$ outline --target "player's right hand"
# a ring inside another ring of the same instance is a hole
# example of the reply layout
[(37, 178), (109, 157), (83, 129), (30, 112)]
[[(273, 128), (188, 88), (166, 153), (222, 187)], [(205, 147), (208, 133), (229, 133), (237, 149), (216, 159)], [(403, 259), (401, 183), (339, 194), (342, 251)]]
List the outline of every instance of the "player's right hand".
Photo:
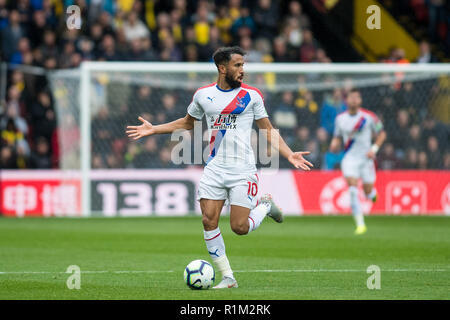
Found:
[(132, 139), (137, 140), (145, 136), (148, 136), (154, 134), (154, 130), (152, 124), (140, 116), (138, 118), (142, 123), (141, 125), (137, 126), (127, 126), (127, 130), (126, 132), (129, 138), (134, 138)]

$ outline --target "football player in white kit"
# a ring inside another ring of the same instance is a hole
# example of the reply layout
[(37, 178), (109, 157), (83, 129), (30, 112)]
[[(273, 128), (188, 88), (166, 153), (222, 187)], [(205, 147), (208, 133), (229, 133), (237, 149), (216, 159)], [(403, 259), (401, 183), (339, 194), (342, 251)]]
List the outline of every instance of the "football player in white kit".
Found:
[(334, 136), (331, 142), (330, 151), (335, 152), (339, 151), (342, 136), (344, 144), (344, 150), (345, 154), (341, 163), (341, 169), (349, 187), (351, 209), (356, 225), (355, 235), (364, 234), (367, 230), (361, 205), (358, 195), (358, 180), (362, 178), (364, 194), (375, 203), (377, 196), (374, 186), (376, 178), (375, 166), (374, 162), (376, 154), (386, 138), (386, 134), (384, 130), (381, 122), (375, 114), (361, 107), (362, 101), (361, 94), (356, 88), (349, 92), (347, 99), (348, 110), (338, 115), (335, 120), (335, 127)]
[(191, 130), (194, 126), (194, 121), (201, 120), (205, 115), (210, 139), (210, 153), (199, 186), (197, 198), (200, 202), (206, 247), (214, 263), (223, 276), (222, 280), (214, 289), (239, 287), (225, 252), (225, 244), (218, 225), (221, 211), (227, 199), (231, 205), (230, 218), (231, 229), (238, 235), (245, 235), (257, 229), (267, 215), (277, 222), (283, 222), (282, 212), (274, 203), (271, 196), (267, 194), (258, 199), (258, 179), (251, 143), (251, 130), (254, 119), (259, 129), (265, 129), (268, 142), (295, 167), (308, 171), (313, 165), (302, 157), (310, 152), (293, 152), (287, 145), (277, 131), (273, 129), (268, 117), (261, 92), (257, 89), (243, 83), (244, 73), (244, 51), (238, 47), (222, 47), (214, 53), (213, 58), (218, 70), (218, 78), (216, 82), (200, 88), (196, 91), (184, 117), (169, 123), (158, 125), (153, 125), (141, 117), (137, 118), (143, 123), (139, 126), (128, 126), (126, 133), (134, 139), (155, 134), (170, 133), (178, 129)]

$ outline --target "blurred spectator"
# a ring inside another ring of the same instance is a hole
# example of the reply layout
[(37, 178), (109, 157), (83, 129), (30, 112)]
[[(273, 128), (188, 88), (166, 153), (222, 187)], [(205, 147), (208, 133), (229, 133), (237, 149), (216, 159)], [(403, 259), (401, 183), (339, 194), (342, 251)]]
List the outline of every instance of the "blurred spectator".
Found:
[(442, 169), (446, 170), (450, 170), (450, 152), (446, 152), (444, 156), (443, 164), (443, 168)]
[(310, 22), (308, 16), (306, 16), (303, 12), (302, 5), (296, 0), (289, 2), (289, 18), (292, 18), (298, 21), (299, 25), (302, 29), (309, 29), (310, 27)]
[(250, 15), (250, 10), (246, 7), (242, 7), (240, 11), (240, 17), (236, 19), (233, 23), (231, 27), (231, 32), (233, 36), (237, 39), (241, 39), (243, 37), (251, 37), (255, 34), (256, 30), (256, 25), (253, 19)]
[(44, 57), (46, 58), (50, 57), (55, 58), (57, 57), (59, 52), (56, 41), (56, 36), (55, 32), (49, 29), (48, 29), (44, 31), (43, 39), (43, 43), (39, 48), (39, 49)]
[(443, 150), (447, 150), (450, 146), (449, 142), (450, 136), (450, 129), (448, 125), (445, 125), (439, 122), (429, 115), (422, 123), (423, 129), (422, 137), (427, 144), (428, 139), (432, 136), (436, 137), (439, 145), (439, 149)]
[(78, 50), (80, 54), (83, 61), (90, 61), (95, 59), (94, 52), (94, 43), (89, 39), (85, 37), (82, 37), (78, 42)]
[(0, 30), (4, 28), (4, 27), (8, 25), (8, 11), (7, 0), (0, 0)]
[(42, 137), (46, 139), (47, 143), (50, 143), (53, 132), (56, 127), (56, 118), (49, 93), (43, 91), (38, 94), (37, 101), (34, 103), (31, 109), (33, 131), (33, 135), (38, 137)]
[(201, 46), (207, 45), (209, 42), (210, 29), (209, 14), (208, 9), (206, 5), (199, 5), (196, 14), (193, 18), (194, 22), (193, 27), (195, 35), (196, 43)]
[(316, 130), (316, 136), (320, 153), (323, 154), (327, 152), (330, 144), (330, 137), (333, 135), (328, 134), (328, 133), (324, 128), (320, 127)]
[(15, 86), (9, 87), (8, 94), (9, 98), (6, 104), (6, 108), (5, 117), (0, 123), (0, 129), (5, 128), (6, 126), (6, 121), (10, 119), (14, 122), (14, 126), (25, 136), (28, 134), (29, 128), (27, 123), (25, 119), (19, 115), (23, 108), (22, 104), (19, 99), (20, 99), (20, 90)]
[(25, 59), (25, 55), (31, 53), (29, 39), (25, 37), (21, 37), (19, 41), (17, 46), (17, 50), (12, 54), (10, 62), (16, 64), (23, 64)]
[[(152, 89), (151, 87), (147, 85), (143, 85), (138, 87), (133, 90), (132, 97), (136, 97), (134, 99), (130, 99), (130, 109), (139, 114), (140, 114), (150, 106), (152, 102)], [(152, 119), (146, 119), (151, 122), (152, 122)]]
[(169, 35), (165, 37), (165, 38), (162, 42), (161, 48), (160, 59), (162, 61), (181, 61), (182, 59), (182, 54), (181, 50), (177, 47), (175, 42), (172, 36)]
[(280, 129), (282, 135), (286, 134), (286, 130), (291, 130), (297, 126), (297, 120), (294, 105), (293, 107), (294, 99), (294, 94), (290, 91), (286, 91), (282, 93), (282, 101), (278, 105), (274, 106), (273, 110), (274, 110), (272, 114), (274, 123), (278, 129)]
[(158, 149), (157, 140), (155, 136), (148, 137), (143, 143), (144, 144), (141, 152), (136, 155), (132, 161), (133, 167), (136, 168), (150, 168), (154, 166), (154, 165), (158, 163)]
[(394, 63), (409, 63), (409, 61), (405, 58), (406, 54), (404, 48), (394, 47), (390, 50), (390, 54), (386, 61), (383, 62)]
[(306, 150), (306, 148), (307, 144), (310, 139), (310, 132), (309, 128), (305, 126), (302, 126), (296, 129), (296, 135), (295, 139), (290, 146), (292, 150)]
[(141, 61), (143, 57), (143, 52), (141, 44), (141, 40), (138, 38), (134, 38), (136, 39), (130, 40), (130, 49), (127, 54), (127, 60), (132, 61)]
[(102, 154), (105, 158), (107, 154), (111, 152), (112, 133), (111, 131), (112, 129), (110, 123), (111, 123), (108, 109), (106, 107), (102, 107), (94, 118), (92, 122), (92, 134), (93, 150), (103, 150), (106, 154)]
[(2, 146), (4, 147), (0, 147), (0, 168), (3, 169), (16, 169), (18, 168), (15, 154), (13, 148), (9, 146)]
[(286, 41), (281, 37), (276, 37), (273, 42), (273, 54), (274, 62), (292, 62), (291, 58), (288, 53)]
[(157, 61), (158, 59), (156, 51), (154, 50), (152, 46), (151, 39), (149, 38), (142, 38), (141, 41), (141, 48), (142, 52), (141, 57), (142, 57), (142, 61)]
[(407, 150), (405, 159), (404, 160), (402, 166), (402, 168), (407, 169), (418, 169), (418, 153), (417, 149), (411, 148)]
[(102, 41), (100, 57), (103, 59), (107, 61), (116, 61), (121, 59), (121, 58), (120, 54), (116, 51), (116, 47), (115, 40), (112, 35), (106, 34), (108, 35), (105, 35)]
[(126, 152), (124, 158), (124, 167), (127, 168), (133, 168), (133, 164), (135, 161), (136, 156), (140, 153), (140, 149), (137, 143), (128, 143), (127, 146)]
[(248, 36), (244, 37), (242, 37), (240, 41), (240, 47), (247, 53), (245, 57), (245, 61), (248, 62), (262, 62), (262, 58), (263, 56), (262, 52), (259, 51), (254, 49), (253, 44), (253, 40)]
[(404, 142), (405, 148), (411, 148), (417, 150), (421, 148), (422, 143), (421, 130), (419, 125), (415, 124), (410, 127), (408, 136), (407, 137)]
[(429, 42), (428, 42), (424, 40), (422, 41), (421, 41), (419, 46), (420, 52), (420, 54), (416, 62), (419, 63), (433, 63), (438, 62), (438, 59), (433, 55), (432, 55)]
[(20, 25), (20, 16), (18, 10), (11, 10), (9, 15), (8, 24), (1, 30), (2, 48), (2, 52), (5, 59), (9, 61), (12, 55), (16, 51), (20, 39), (25, 36), (25, 32), (24, 28)]
[(102, 38), (104, 34), (104, 31), (101, 25), (97, 22), (95, 22), (90, 26), (89, 33), (89, 38), (94, 44), (94, 52), (96, 56), (98, 55), (98, 51), (101, 43)]
[(406, 110), (402, 109), (402, 110), (398, 111), (396, 121), (396, 126), (391, 129), (396, 130), (387, 135), (389, 140), (393, 145), (397, 152), (400, 152), (399, 157), (401, 157), (404, 150), (405, 142), (405, 137), (407, 137), (409, 132), (409, 114)]
[(102, 157), (98, 154), (94, 153), (92, 156), (92, 168), (95, 169), (102, 169), (106, 168), (106, 166), (105, 162), (104, 162)]
[(224, 45), (223, 44), (220, 38), (220, 32), (218, 28), (214, 26), (213, 25), (210, 29), (210, 33), (209, 40), (208, 44), (203, 46), (197, 46), (198, 58), (195, 60), (202, 61), (212, 61), (212, 56), (215, 51), (220, 47)]
[(36, 139), (36, 151), (31, 152), (30, 161), (31, 168), (40, 169), (48, 169), (52, 168), (52, 164), (51, 160), (50, 153), (49, 143), (47, 139), (43, 137), (40, 137)]
[(178, 168), (182, 167), (182, 166), (174, 164), (171, 159), (171, 149), (167, 147), (165, 147), (159, 151), (158, 160), (157, 158), (158, 163), (157, 167), (164, 169), (171, 169)]
[(117, 169), (122, 167), (122, 156), (114, 153), (109, 153), (111, 154), (106, 155), (106, 167), (110, 169)]
[(72, 56), (75, 52), (76, 48), (75, 49), (75, 44), (71, 41), (69, 41), (64, 44), (62, 52), (59, 56), (58, 60), (58, 64), (60, 68), (68, 68), (72, 67), (72, 63), (71, 62)]
[(1, 141), (3, 145), (7, 145), (15, 148), (17, 145), (23, 141), (25, 141), (25, 137), (23, 133), (17, 127), (13, 118), (8, 117), (4, 119), (6, 124), (2, 126), (1, 133)]
[(313, 95), (311, 91), (306, 91), (305, 93), (300, 95), (295, 101), (297, 120), (300, 123), (305, 123), (311, 130), (317, 127), (319, 123), (319, 114), (318, 105), (316, 101), (314, 100)]
[(418, 164), (417, 168), (420, 169), (424, 170), (428, 169), (428, 157), (426, 152), (424, 151), (420, 151), (418, 155)]
[(180, 112), (180, 108), (177, 108), (176, 103), (176, 99), (173, 93), (166, 93), (162, 96), (162, 100), (161, 98), (163, 108), (165, 114), (169, 120), (175, 120), (183, 116), (184, 116), (184, 112)]
[(242, 1), (240, 0), (228, 0), (228, 14), (233, 21), (240, 17), (240, 8), (242, 4)]
[(445, 2), (445, 0), (426, 0), (427, 6), (428, 4), (429, 22), (429, 35), (433, 40), (437, 40), (437, 28), (440, 23), (442, 23), (446, 22), (446, 9), (444, 8)]
[(311, 31), (307, 29), (306, 28), (303, 32), (303, 39), (302, 43), (300, 47), (300, 62), (306, 63), (311, 62), (313, 61), (316, 55), (316, 51), (317, 47), (314, 41), (313, 36)]
[(40, 10), (36, 10), (33, 14), (33, 18), (29, 29), (29, 36), (32, 47), (36, 47), (42, 43), (43, 41), (43, 37), (45, 29), (47, 28), (46, 24), (46, 20), (44, 12)]
[(271, 39), (275, 37), (277, 32), (277, 27), (279, 19), (278, 3), (274, 1), (270, 0), (258, 0), (255, 8), (252, 9), (253, 16), (257, 28), (256, 37), (268, 38)]
[(332, 96), (327, 95), (325, 98), (321, 108), (320, 119), (320, 126), (324, 128), (331, 136), (334, 132), (334, 128), (335, 120), (336, 116), (347, 109), (343, 96), (341, 88), (335, 88)]
[[(233, 23), (233, 19), (229, 16), (229, 11), (226, 6), (222, 6), (218, 8), (218, 13), (215, 20), (215, 25), (219, 30), (221, 39), (223, 43), (227, 45), (231, 43), (232, 39), (230, 32), (231, 27)], [(232, 9), (231, 7), (230, 10)]]
[(404, 82), (403, 85), (402, 90), (397, 94), (396, 99), (399, 104), (406, 108), (411, 117), (413, 122), (416, 121), (422, 121), (424, 116), (423, 113), (424, 111), (420, 102), (422, 100), (418, 97), (419, 93), (414, 86), (413, 82)]
[(442, 155), (439, 149), (438, 141), (436, 137), (432, 136), (430, 136), (427, 141), (427, 152), (426, 150), (428, 157), (428, 167), (431, 169), (437, 169), (441, 168), (443, 164), (442, 161)]
[(131, 10), (128, 14), (126, 21), (123, 24), (123, 30), (126, 40), (130, 42), (131, 41), (137, 39), (145, 38), (150, 36), (150, 33), (148, 29), (144, 23), (140, 20), (139, 19), (136, 12)]
[(294, 18), (288, 18), (282, 31), (282, 36), (287, 40), (288, 46), (291, 49), (288, 51), (296, 52), (294, 51), (298, 50), (303, 40), (303, 35), (298, 20)]
[(382, 148), (377, 160), (378, 160), (379, 168), (383, 170), (390, 170), (397, 169), (399, 166), (399, 161), (395, 154), (395, 152), (394, 147), (392, 143), (386, 143)]

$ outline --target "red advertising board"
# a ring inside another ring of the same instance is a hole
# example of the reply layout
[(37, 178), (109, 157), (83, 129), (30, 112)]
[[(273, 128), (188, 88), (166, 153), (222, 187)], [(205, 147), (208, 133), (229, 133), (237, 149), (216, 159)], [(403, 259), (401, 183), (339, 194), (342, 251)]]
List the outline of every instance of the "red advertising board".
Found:
[(80, 191), (80, 180), (47, 179), (43, 178), (34, 180), (18, 179), (1, 179), (0, 186), (1, 211), (3, 215), (8, 216), (72, 216), (80, 215), (81, 200)]
[[(450, 171), (378, 171), (375, 185), (378, 195), (377, 203), (373, 203), (365, 198), (361, 184), (359, 188), (363, 209), (366, 213), (377, 214), (450, 214)], [(293, 171), (298, 192), (305, 214), (344, 214), (350, 212), (349, 196), (346, 182), (339, 171), (323, 171), (309, 172)]]
[[(202, 173), (201, 169), (176, 169), (172, 170), (92, 170), (91, 175), (92, 208), (90, 212), (81, 212), (81, 185), (79, 172), (45, 171), (3, 171), (0, 175), (0, 213), (6, 216), (79, 216), (83, 215), (124, 216), (184, 215), (194, 211), (199, 214), (200, 209), (195, 196)], [(450, 215), (450, 171), (378, 171), (375, 186), (378, 193), (378, 201), (374, 204), (366, 199), (360, 184), (360, 197), (364, 212), (376, 215), (385, 214), (401, 215), (412, 214)], [(297, 170), (281, 170), (271, 174), (260, 173), (260, 184), (258, 188), (261, 193), (271, 193), (287, 215), (307, 215), (350, 214), (349, 196), (347, 185), (340, 171), (325, 171), (315, 170), (308, 172)]]

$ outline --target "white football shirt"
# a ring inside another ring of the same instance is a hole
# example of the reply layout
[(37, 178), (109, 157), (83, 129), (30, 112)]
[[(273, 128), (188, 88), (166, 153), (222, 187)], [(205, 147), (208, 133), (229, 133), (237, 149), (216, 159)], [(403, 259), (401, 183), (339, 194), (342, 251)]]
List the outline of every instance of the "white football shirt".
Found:
[(334, 137), (343, 137), (345, 158), (366, 158), (367, 153), (371, 147), (374, 134), (377, 134), (384, 128), (381, 122), (375, 114), (365, 109), (360, 108), (356, 114), (352, 115), (347, 111), (344, 112), (338, 115), (335, 120), (335, 126)]
[(215, 82), (197, 90), (187, 111), (191, 116), (199, 120), (205, 115), (208, 128), (209, 137), (210, 153), (206, 162), (208, 167), (214, 170), (225, 172), (230, 172), (244, 174), (254, 173), (256, 169), (254, 154), (251, 145), (251, 135), (253, 120), (257, 120), (268, 117), (261, 92), (255, 88), (244, 84), (240, 87), (234, 89), (226, 90), (220, 89)]

